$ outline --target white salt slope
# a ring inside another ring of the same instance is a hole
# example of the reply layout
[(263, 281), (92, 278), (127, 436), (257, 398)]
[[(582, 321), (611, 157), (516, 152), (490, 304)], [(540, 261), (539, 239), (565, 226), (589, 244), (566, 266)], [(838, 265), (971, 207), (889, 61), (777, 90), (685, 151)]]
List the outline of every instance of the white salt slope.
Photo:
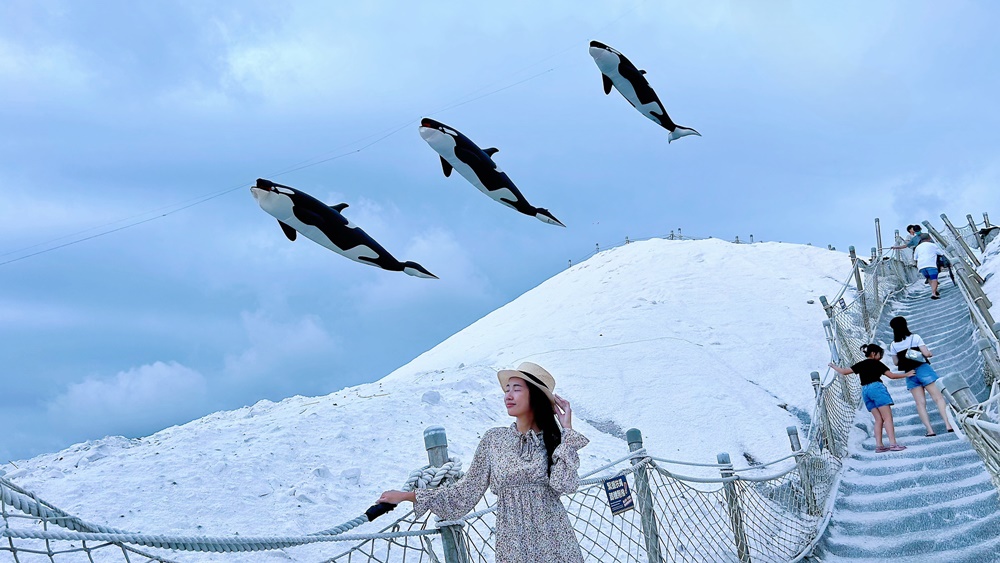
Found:
[[(308, 533), (336, 525), (364, 511), (384, 488), (399, 487), (410, 470), (426, 463), (421, 434), (426, 425), (441, 424), (448, 430), (452, 453), (468, 463), (483, 430), (508, 423), (494, 371), (530, 359), (554, 372), (560, 393), (573, 402), (577, 427), (593, 440), (581, 453), (583, 470), (596, 467), (628, 451), (619, 434), (628, 427), (640, 427), (654, 456), (713, 463), (717, 452), (728, 451), (736, 464), (778, 458), (789, 452), (785, 429), (811, 410), (812, 394), (808, 373), (822, 368), (828, 359), (818, 295), (834, 296), (850, 268), (845, 254), (807, 246), (776, 243), (737, 245), (717, 240), (685, 241), (650, 240), (606, 251), (557, 275), (440, 344), (378, 382), (314, 398), (299, 397), (211, 415), (139, 440), (106, 438), (3, 468), (20, 484), (83, 519), (147, 533), (214, 535), (276, 535)], [(329, 544), (241, 559), (314, 561), (343, 549)], [(232, 555), (184, 555), (183, 561), (233, 561)]]

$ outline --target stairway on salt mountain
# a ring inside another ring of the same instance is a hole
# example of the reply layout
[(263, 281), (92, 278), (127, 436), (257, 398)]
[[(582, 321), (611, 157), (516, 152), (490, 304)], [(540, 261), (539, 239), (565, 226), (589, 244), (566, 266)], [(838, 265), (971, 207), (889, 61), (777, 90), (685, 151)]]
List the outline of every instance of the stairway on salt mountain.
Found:
[[(947, 431), (940, 414), (928, 395), (928, 413), (937, 436), (927, 438), (904, 380), (893, 380), (887, 385), (895, 403), (893, 410), (897, 440), (908, 448), (901, 452), (876, 453), (871, 414), (859, 413), (851, 440), (849, 457), (844, 460), (843, 476), (837, 493), (832, 519), (810, 560), (828, 563), (842, 561), (886, 561), (972, 563), (1000, 561), (1000, 497), (981, 459), (968, 442)], [(940, 377), (956, 372), (963, 375), (980, 401), (988, 397), (968, 309), (958, 287), (949, 280), (941, 282), (941, 300), (930, 300), (930, 289), (919, 282), (893, 301), (879, 322), (877, 340), (886, 343), (893, 341), (888, 319), (899, 314), (907, 318), (910, 329), (923, 337), (934, 354), (932, 364)]]

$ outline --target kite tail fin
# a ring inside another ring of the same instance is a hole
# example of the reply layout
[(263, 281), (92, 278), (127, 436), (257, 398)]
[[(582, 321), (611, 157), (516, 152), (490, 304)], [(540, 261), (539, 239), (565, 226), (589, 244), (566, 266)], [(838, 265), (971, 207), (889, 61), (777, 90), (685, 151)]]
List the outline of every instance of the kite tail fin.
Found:
[(675, 127), (670, 133), (668, 137), (668, 143), (680, 138), (691, 135), (701, 136), (701, 134), (694, 129), (678, 125), (675, 125)]
[(438, 279), (440, 279), (418, 263), (410, 261), (403, 262), (403, 272), (409, 275), (416, 277)]

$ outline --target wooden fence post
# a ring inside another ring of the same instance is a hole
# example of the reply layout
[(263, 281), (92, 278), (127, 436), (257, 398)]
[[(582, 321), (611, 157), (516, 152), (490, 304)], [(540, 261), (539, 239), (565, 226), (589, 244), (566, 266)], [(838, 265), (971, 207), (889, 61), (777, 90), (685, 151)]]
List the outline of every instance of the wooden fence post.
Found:
[[(660, 545), (658, 533), (658, 528), (654, 513), (654, 505), (645, 466), (634, 472), (636, 490), (640, 512), (642, 528), (647, 552), (647, 560), (651, 563), (662, 563), (663, 558), (660, 552)], [(642, 448), (643, 444), (641, 432), (635, 428), (626, 431), (626, 437), (630, 451), (634, 452)], [(636, 466), (642, 460), (632, 459), (631, 463)]]
[[(451, 526), (445, 526), (441, 528), (441, 538), (446, 563), (470, 563), (470, 558), (465, 543), (461, 524)], [(442, 467), (448, 460), (448, 447), (445, 429), (440, 426), (432, 426), (425, 429), (424, 434), (425, 447), (427, 451), (429, 463), (435, 467)]]
[(728, 453), (723, 452), (717, 455), (718, 464), (726, 466), (720, 469), (721, 476), (725, 479), (730, 479), (724, 482), (724, 489), (727, 502), (730, 522), (734, 535), (737, 553), (741, 563), (751, 563), (748, 543), (744, 527), (743, 512), (738, 490), (735, 481), (731, 479), (735, 475)]

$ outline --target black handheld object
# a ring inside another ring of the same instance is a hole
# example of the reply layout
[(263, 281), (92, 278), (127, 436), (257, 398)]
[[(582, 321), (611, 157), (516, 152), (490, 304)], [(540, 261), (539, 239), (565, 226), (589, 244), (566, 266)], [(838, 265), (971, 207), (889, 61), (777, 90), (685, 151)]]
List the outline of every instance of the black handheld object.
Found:
[(365, 513), (368, 520), (370, 522), (382, 515), (394, 510), (398, 505), (384, 502), (380, 502), (370, 507)]

